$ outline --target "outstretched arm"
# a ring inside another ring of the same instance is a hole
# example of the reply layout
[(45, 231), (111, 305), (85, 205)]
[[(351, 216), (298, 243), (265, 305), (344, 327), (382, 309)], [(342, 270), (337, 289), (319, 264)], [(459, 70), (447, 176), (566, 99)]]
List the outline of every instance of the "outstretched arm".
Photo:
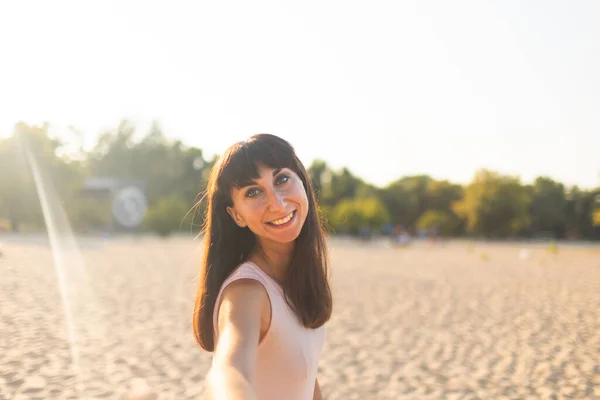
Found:
[(322, 394), (320, 388), (318, 381), (318, 379), (316, 379), (315, 382), (314, 392), (313, 396), (313, 400), (323, 400)]
[(223, 365), (223, 366), (211, 368), (206, 381), (207, 385), (204, 400), (235, 399), (236, 400), (257, 400), (251, 384), (246, 377), (241, 374), (239, 370), (234, 367)]
[(224, 289), (221, 303), (218, 309), (218, 340), (215, 348), (214, 363), (207, 377), (207, 386), (206, 399), (256, 400), (256, 395), (253, 390), (252, 384), (255, 372), (257, 352), (261, 330), (261, 322), (266, 318), (261, 318), (265, 312), (270, 313), (268, 296), (264, 288), (259, 282), (248, 279), (242, 279), (231, 283)]

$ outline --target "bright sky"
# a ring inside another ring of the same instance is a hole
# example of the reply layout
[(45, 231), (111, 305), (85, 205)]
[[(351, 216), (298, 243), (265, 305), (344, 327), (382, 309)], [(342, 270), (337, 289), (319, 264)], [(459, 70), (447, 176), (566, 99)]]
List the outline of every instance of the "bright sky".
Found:
[(345, 166), (369, 181), (381, 185), (407, 174), (423, 173), (463, 183), (469, 181), (479, 166), (521, 176), (526, 183), (539, 175), (548, 175), (565, 183), (593, 187), (600, 183), (600, 1), (395, 1), (167, 1), (35, 1), (0, 1), (0, 135), (8, 136), (18, 119), (31, 123), (51, 122), (57, 135), (68, 135), (68, 124), (84, 132), (89, 146), (101, 130), (116, 126), (121, 118), (130, 118), (143, 130), (156, 118), (170, 137), (177, 137), (212, 154), (256, 132), (271, 132), (289, 140), (307, 165), (315, 158), (325, 159), (335, 168)]

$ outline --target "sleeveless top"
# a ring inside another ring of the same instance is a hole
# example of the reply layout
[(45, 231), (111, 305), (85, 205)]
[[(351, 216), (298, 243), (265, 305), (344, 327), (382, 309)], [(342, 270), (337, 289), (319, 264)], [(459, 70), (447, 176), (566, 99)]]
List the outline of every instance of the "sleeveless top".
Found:
[(258, 400), (312, 400), (320, 355), (325, 339), (326, 331), (325, 324), (316, 329), (306, 328), (285, 301), (283, 290), (279, 284), (270, 277), (255, 264), (248, 261), (237, 267), (222, 285), (216, 301), (213, 316), (213, 323), (216, 339), (218, 334), (217, 330), (218, 310), (224, 288), (233, 281), (240, 279), (252, 279), (261, 283), (267, 292), (271, 305), (271, 322), (267, 332), (258, 346), (257, 355), (257, 362), (253, 386)]

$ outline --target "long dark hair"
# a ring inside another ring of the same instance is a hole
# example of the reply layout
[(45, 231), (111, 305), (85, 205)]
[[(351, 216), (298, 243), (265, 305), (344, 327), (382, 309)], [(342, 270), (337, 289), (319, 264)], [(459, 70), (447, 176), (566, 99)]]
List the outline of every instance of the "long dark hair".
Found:
[(201, 267), (193, 317), (193, 328), (195, 337), (200, 346), (207, 351), (214, 351), (213, 313), (217, 297), (222, 284), (237, 266), (247, 260), (257, 243), (255, 236), (248, 228), (239, 228), (225, 208), (232, 205), (231, 190), (259, 177), (257, 163), (270, 168), (289, 168), (297, 174), (302, 181), (307, 194), (309, 208), (306, 220), (296, 241), (291, 263), (281, 284), (288, 304), (306, 328), (318, 328), (330, 319), (332, 308), (332, 297), (328, 276), (328, 262), (326, 240), (312, 184), (304, 167), (290, 144), (283, 139), (271, 134), (257, 134), (228, 148), (212, 168), (204, 197), (207, 201), (203, 230), (204, 236), (204, 253)]

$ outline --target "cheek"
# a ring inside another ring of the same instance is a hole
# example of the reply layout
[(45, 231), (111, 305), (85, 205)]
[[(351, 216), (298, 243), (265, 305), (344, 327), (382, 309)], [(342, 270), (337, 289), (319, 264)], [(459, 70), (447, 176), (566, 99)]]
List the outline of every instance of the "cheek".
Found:
[(306, 193), (303, 188), (302, 193), (302, 203), (303, 205), (306, 209), (308, 212), (308, 198)]
[(300, 183), (299, 187), (295, 190), (295, 196), (298, 202), (303, 210), (303, 214), (305, 218), (306, 217), (308, 213), (309, 204), (308, 203), (308, 198), (305, 190), (303, 185)]
[(245, 222), (250, 226), (255, 225), (257, 220), (259, 221), (262, 215), (262, 205), (258, 202), (248, 202), (239, 208), (239, 213)]
[(265, 205), (264, 202), (260, 201), (255, 201), (250, 204), (247, 209), (249, 220), (256, 221), (254, 220), (259, 220), (261, 219), (264, 212)]
[(299, 183), (293, 186), (293, 187), (290, 191), (289, 195), (298, 203), (304, 206), (306, 206), (308, 203), (307, 195), (303, 185), (301, 181), (299, 181)]

